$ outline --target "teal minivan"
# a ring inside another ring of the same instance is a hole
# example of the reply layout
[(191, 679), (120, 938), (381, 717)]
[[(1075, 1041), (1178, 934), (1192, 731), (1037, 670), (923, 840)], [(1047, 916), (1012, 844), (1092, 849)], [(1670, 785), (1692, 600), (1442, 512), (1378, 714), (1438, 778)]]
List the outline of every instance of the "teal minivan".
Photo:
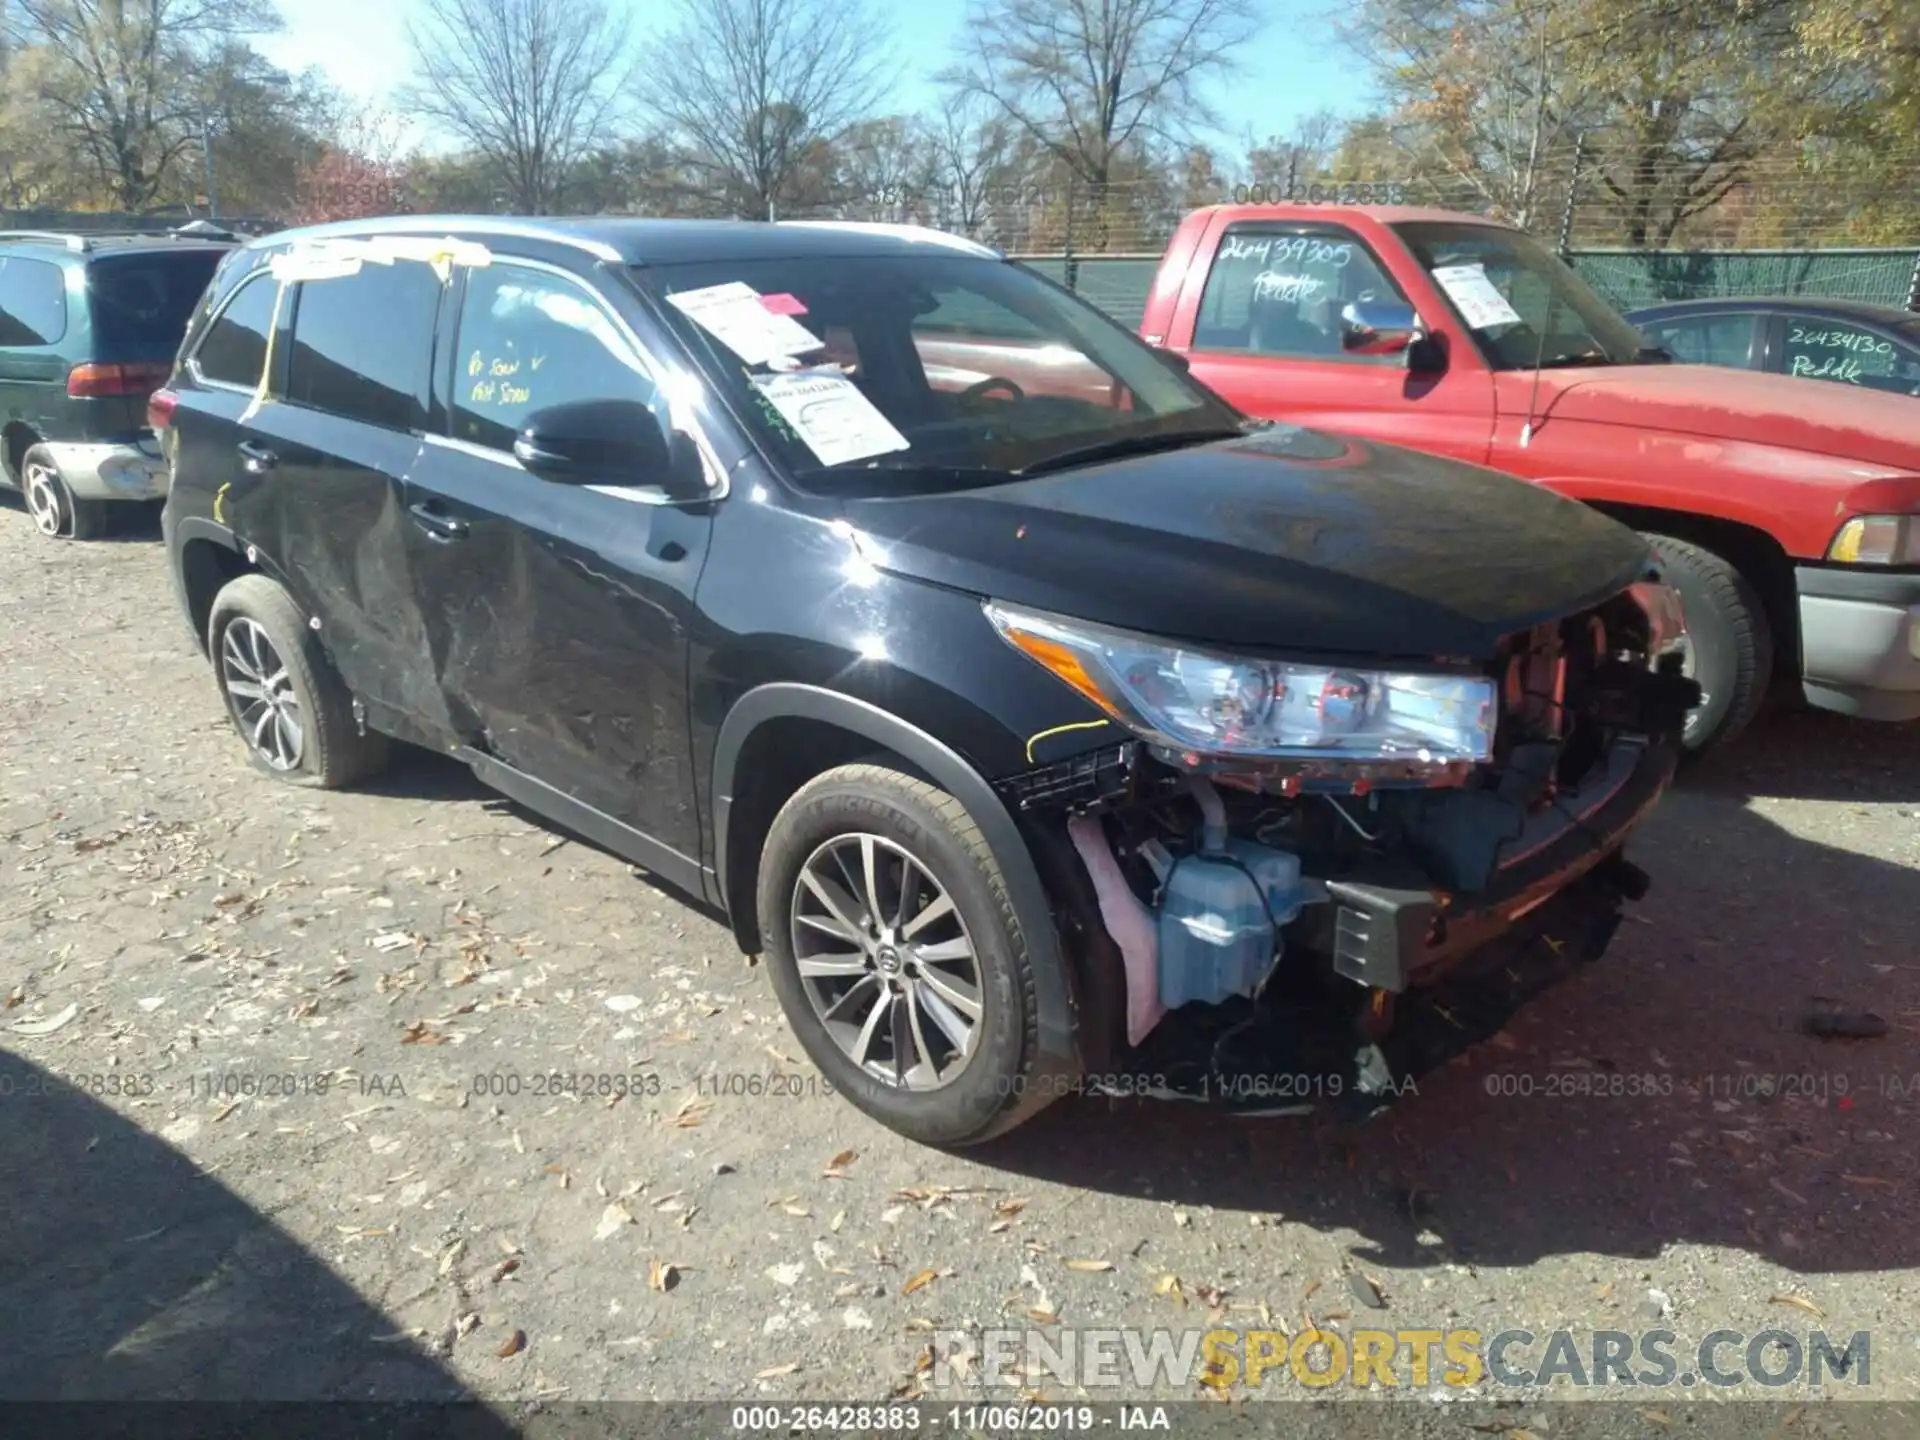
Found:
[(227, 235), (66, 233), (0, 230), (0, 482), (20, 490), (35, 528), (50, 538), (84, 539), (98, 530), (114, 505), (164, 499), (168, 470), (145, 416), (148, 397), (166, 381), (185, 329), (220, 260), (234, 247)]

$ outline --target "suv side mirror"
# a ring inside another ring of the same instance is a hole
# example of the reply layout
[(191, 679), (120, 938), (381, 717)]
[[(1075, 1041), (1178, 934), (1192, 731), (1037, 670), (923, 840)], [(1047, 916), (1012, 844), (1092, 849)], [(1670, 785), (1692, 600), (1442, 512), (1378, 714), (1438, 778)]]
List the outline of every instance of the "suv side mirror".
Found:
[(1361, 355), (1390, 355), (1408, 350), (1422, 333), (1417, 315), (1412, 307), (1398, 302), (1355, 301), (1346, 305), (1340, 313), (1340, 336), (1342, 348), (1347, 353)]
[(534, 475), (556, 483), (655, 486), (675, 499), (698, 498), (708, 492), (698, 457), (691, 444), (674, 444), (651, 405), (632, 399), (604, 399), (557, 404), (531, 414), (512, 443), (514, 456)]

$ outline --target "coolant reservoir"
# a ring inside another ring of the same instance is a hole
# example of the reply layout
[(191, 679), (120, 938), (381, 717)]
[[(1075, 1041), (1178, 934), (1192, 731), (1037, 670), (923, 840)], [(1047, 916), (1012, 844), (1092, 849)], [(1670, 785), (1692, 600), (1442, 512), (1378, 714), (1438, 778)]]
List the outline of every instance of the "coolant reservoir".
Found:
[(1252, 995), (1277, 961), (1282, 943), (1277, 928), (1296, 918), (1303, 903), (1298, 856), (1250, 841), (1229, 839), (1222, 854), (1193, 853), (1178, 861), (1167, 880), (1158, 918), (1158, 982), (1161, 1002), (1168, 1010), (1191, 1001), (1218, 1003), (1232, 995)]

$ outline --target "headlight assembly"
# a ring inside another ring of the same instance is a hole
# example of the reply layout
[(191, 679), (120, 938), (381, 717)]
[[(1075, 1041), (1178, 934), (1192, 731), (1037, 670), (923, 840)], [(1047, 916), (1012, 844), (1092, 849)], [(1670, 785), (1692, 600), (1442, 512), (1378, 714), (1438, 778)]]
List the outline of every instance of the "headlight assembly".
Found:
[(1490, 757), (1497, 719), (1496, 689), (1491, 679), (1468, 675), (1390, 671), (1231, 656), (1086, 622), (989, 602), (985, 612), (1002, 637), (1137, 735), (1169, 749), (1226, 756), (1368, 760), (1483, 761)]

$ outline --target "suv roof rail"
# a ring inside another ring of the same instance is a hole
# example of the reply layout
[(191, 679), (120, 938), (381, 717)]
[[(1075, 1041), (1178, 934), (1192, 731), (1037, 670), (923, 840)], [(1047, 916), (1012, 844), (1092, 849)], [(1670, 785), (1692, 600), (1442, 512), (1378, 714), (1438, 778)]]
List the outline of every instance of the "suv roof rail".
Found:
[(75, 232), (44, 230), (0, 230), (0, 242), (27, 241), (57, 242), (76, 252), (85, 252), (91, 248), (91, 241), (86, 235)]

